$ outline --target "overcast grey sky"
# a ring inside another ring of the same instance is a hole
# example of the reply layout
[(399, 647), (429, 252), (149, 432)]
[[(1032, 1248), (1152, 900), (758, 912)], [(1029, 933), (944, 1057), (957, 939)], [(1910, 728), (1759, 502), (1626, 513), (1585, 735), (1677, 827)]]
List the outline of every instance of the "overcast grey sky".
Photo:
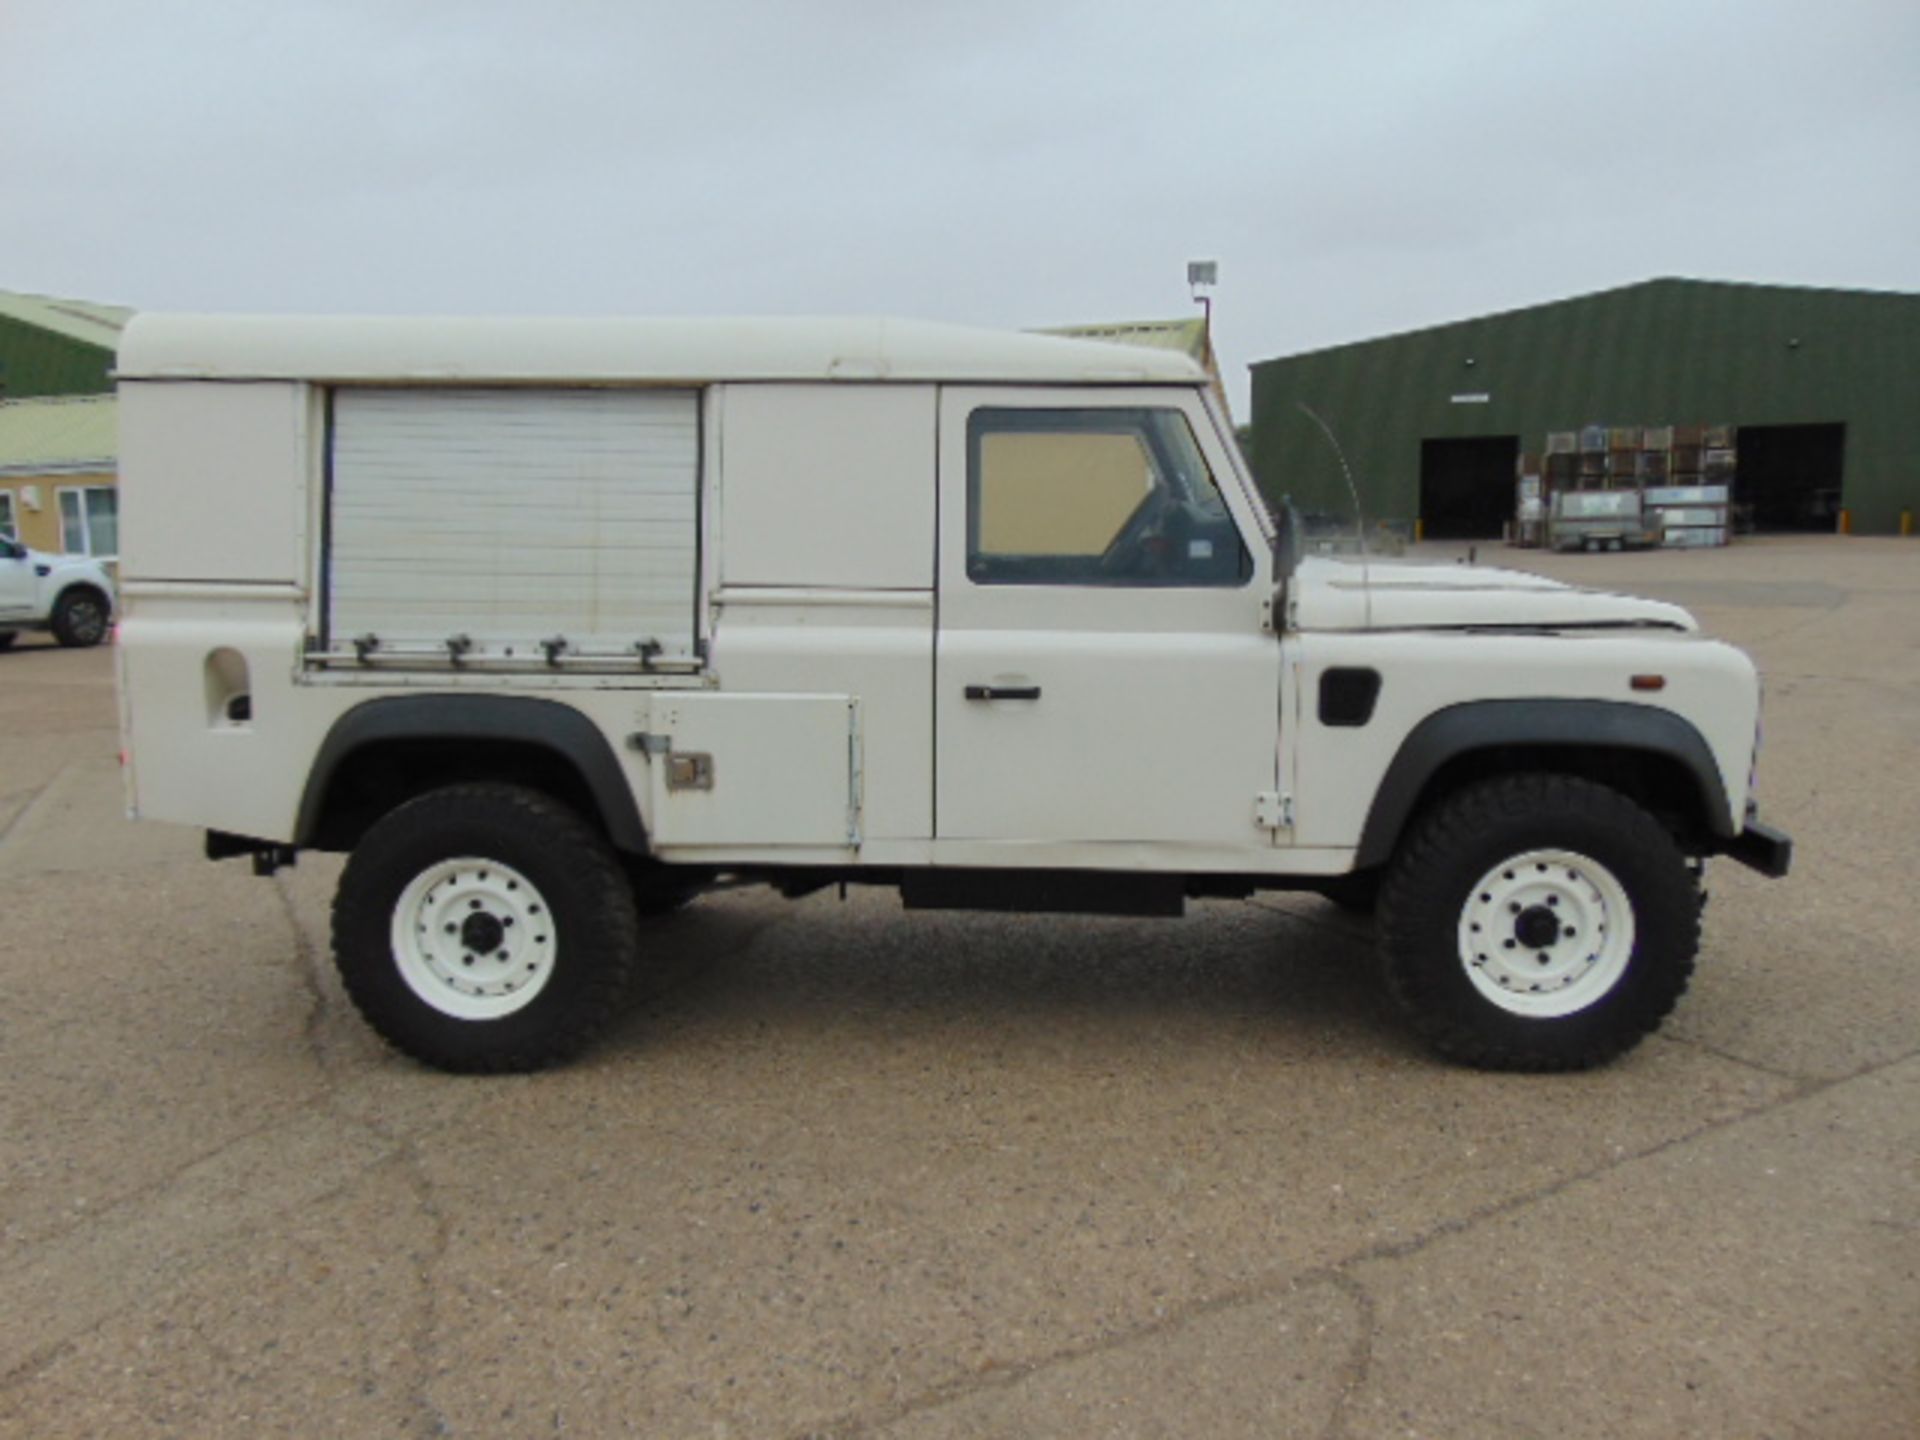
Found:
[(1585, 3), (995, 3), (394, 0), (0, 0), (0, 286), (160, 308), (593, 313), (887, 312), (1011, 327), (1188, 314), (1185, 261), (1220, 260), (1215, 332), (1240, 417), (1250, 360), (1662, 275), (1920, 290), (1920, 5), (1912, 1)]

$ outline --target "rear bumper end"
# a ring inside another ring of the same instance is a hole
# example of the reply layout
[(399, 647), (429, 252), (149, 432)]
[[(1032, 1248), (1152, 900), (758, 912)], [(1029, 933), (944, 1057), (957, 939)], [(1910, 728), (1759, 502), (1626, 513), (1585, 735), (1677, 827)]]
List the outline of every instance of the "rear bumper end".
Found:
[(1755, 815), (1749, 814), (1741, 832), (1724, 843), (1722, 853), (1769, 878), (1783, 878), (1790, 872), (1793, 850), (1793, 840), (1782, 831), (1759, 821)]
[(207, 859), (216, 861), (243, 855), (251, 856), (254, 874), (265, 877), (270, 876), (279, 868), (291, 866), (297, 863), (297, 850), (293, 846), (210, 829), (205, 834), (205, 854)]

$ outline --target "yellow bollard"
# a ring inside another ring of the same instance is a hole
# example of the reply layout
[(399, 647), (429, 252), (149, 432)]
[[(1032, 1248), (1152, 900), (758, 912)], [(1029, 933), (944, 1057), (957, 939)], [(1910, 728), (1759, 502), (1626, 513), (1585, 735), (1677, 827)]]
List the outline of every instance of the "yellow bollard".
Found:
[(1843, 535), (1852, 535), (1852, 516), (1849, 509), (1842, 508), (1838, 513), (1837, 529), (1836, 533)]
[(1420, 543), (1424, 538), (1424, 521), (1420, 518), (1416, 518), (1414, 522), (1413, 531), (1413, 538), (1415, 543)]
[(1902, 509), (1900, 517), (1899, 534), (1904, 537), (1911, 537), (1914, 532), (1914, 518), (1912, 509)]

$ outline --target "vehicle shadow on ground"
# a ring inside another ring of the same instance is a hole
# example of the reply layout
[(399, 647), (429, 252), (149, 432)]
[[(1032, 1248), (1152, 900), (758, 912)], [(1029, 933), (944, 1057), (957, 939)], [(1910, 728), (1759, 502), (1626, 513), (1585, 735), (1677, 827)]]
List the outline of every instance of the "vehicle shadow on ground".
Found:
[(673, 1041), (816, 1031), (894, 1033), (905, 1027), (1005, 1030), (1152, 1023), (1159, 1033), (1189, 1029), (1195, 1036), (1252, 1023), (1277, 1040), (1338, 1035), (1365, 1049), (1410, 1052), (1378, 989), (1370, 927), (1317, 900), (1290, 901), (1297, 914), (1231, 901), (1195, 905), (1183, 921), (905, 912), (893, 898), (861, 897), (844, 906), (827, 894), (794, 904), (761, 894), (704, 900), (649, 928), (648, 994), (615, 1027), (606, 1049), (645, 1051)]

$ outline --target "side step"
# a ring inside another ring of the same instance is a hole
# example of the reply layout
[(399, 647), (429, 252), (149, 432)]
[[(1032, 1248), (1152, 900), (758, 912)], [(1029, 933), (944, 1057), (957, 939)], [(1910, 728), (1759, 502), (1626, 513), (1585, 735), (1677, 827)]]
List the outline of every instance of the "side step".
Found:
[(900, 893), (906, 909), (1177, 917), (1184, 915), (1186, 881), (1184, 876), (1100, 871), (1042, 871), (959, 868), (909, 869), (900, 876)]

